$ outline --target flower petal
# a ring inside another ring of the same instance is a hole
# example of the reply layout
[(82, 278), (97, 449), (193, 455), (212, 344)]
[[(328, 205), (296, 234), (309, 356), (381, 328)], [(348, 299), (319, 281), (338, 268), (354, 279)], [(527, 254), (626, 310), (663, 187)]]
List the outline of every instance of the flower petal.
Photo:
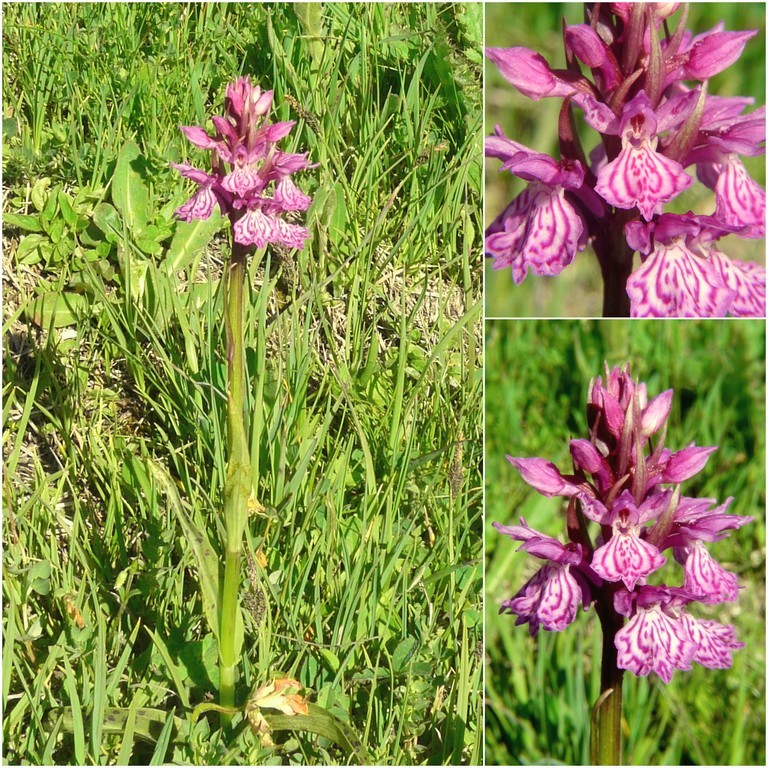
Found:
[(749, 225), (749, 230), (739, 234), (743, 237), (760, 238), (765, 236), (766, 201), (765, 190), (750, 177), (740, 159), (733, 154), (723, 166), (714, 188), (716, 196), (716, 208), (715, 217), (728, 224), (737, 225)]
[(175, 211), (175, 216), (179, 219), (185, 221), (190, 221), (194, 219), (205, 219), (209, 218), (217, 201), (217, 198), (209, 186), (202, 186), (193, 197)]
[(766, 271), (764, 267), (752, 262), (746, 262), (730, 258), (716, 250), (711, 250), (711, 262), (718, 271), (725, 285), (736, 294), (729, 308), (729, 313), (735, 317), (752, 317), (763, 318), (766, 314)]
[(655, 546), (639, 538), (635, 528), (625, 533), (618, 533), (615, 526), (611, 540), (594, 552), (591, 567), (596, 573), (607, 581), (623, 581), (629, 591), (633, 590), (638, 580), (643, 579), (666, 563), (666, 559)]
[(696, 651), (696, 644), (690, 640), (681, 622), (673, 619), (663, 612), (660, 606), (656, 605), (648, 609), (639, 609), (637, 614), (616, 634), (615, 643), (618, 653), (618, 667), (632, 671), (639, 676), (646, 676), (653, 671), (666, 683), (670, 683), (674, 669), (691, 670), (691, 662)]
[(699, 595), (701, 602), (710, 603), (732, 602), (738, 598), (739, 591), (737, 578), (735, 574), (727, 571), (716, 561), (712, 558), (703, 541), (692, 541), (689, 547), (675, 549), (675, 556), (684, 563), (685, 580), (683, 588)]
[(636, 317), (724, 317), (736, 293), (726, 286), (711, 261), (693, 254), (679, 242), (667, 247), (658, 245), (642, 266), (631, 275), (627, 282), (627, 289), (631, 302), (631, 316)]
[(732, 664), (732, 651), (745, 647), (745, 643), (736, 640), (735, 629), (732, 625), (723, 625), (713, 620), (695, 619), (685, 612), (682, 618), (686, 629), (691, 639), (696, 645), (696, 651), (693, 660), (705, 667), (715, 669), (731, 668)]
[(566, 199), (562, 188), (554, 188), (538, 183), (531, 183), (505, 210), (489, 228), (486, 234), (486, 252), (494, 258), (494, 270), (511, 266), (514, 280), (518, 284), (524, 279), (529, 268), (536, 275), (557, 275), (570, 264), (578, 248), (583, 231), (583, 221)]
[(647, 222), (651, 219), (658, 205), (667, 202), (690, 186), (694, 180), (683, 169), (679, 163), (656, 152), (647, 144), (635, 147), (626, 142), (619, 156), (600, 171), (595, 189), (608, 203), (622, 209), (629, 209), (637, 205)]

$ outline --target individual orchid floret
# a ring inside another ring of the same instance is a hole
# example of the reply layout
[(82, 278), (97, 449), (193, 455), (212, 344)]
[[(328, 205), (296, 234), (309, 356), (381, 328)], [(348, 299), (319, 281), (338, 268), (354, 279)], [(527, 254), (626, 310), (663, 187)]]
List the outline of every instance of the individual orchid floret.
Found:
[(536, 636), (540, 626), (549, 631), (561, 631), (574, 621), (579, 604), (588, 607), (590, 598), (589, 583), (579, 569), (584, 561), (583, 550), (580, 545), (563, 545), (556, 540), (531, 529), (523, 518), (521, 526), (505, 526), (494, 523), (494, 527), (501, 533), (523, 542), (520, 548), (548, 562), (522, 587), (515, 597), (503, 602), (500, 613), (509, 612), (518, 616), (516, 624), (528, 623), (530, 634)]
[(584, 514), (589, 518), (604, 525), (611, 525), (612, 533), (607, 542), (595, 550), (591, 562), (592, 569), (603, 579), (610, 582), (623, 581), (628, 590), (632, 590), (639, 581), (643, 583), (648, 575), (666, 563), (666, 559), (655, 546), (641, 537), (645, 523), (661, 514), (668, 502), (668, 494), (659, 494), (648, 498), (638, 509), (630, 492), (625, 489), (613, 503), (610, 511), (599, 501), (584, 495), (580, 497)]
[(710, 554), (703, 541), (699, 540), (690, 542), (688, 546), (675, 548), (674, 552), (676, 560), (683, 565), (685, 578), (683, 587), (688, 591), (697, 595), (700, 602), (711, 603), (732, 602), (738, 598), (739, 591), (738, 582), (736, 575), (725, 570)]
[(273, 93), (252, 85), (248, 77), (242, 77), (230, 84), (226, 93), (224, 117), (216, 116), (211, 118), (216, 134), (213, 138), (200, 126), (182, 126), (181, 130), (194, 146), (212, 151), (212, 174), (185, 165), (173, 165), (186, 177), (196, 182), (200, 188), (196, 194), (176, 211), (177, 218), (186, 221), (209, 218), (216, 203), (232, 222), (234, 240), (241, 245), (263, 248), (272, 243), (292, 248), (302, 248), (310, 232), (304, 227), (287, 221), (282, 214), (308, 209), (311, 199), (299, 190), (290, 177), (293, 173), (310, 167), (305, 155), (284, 154), (275, 144), (289, 134), (294, 122), (268, 123), (266, 118), (272, 104)]
[(697, 650), (697, 644), (691, 637), (682, 619), (680, 606), (696, 597), (678, 589), (663, 587), (640, 586), (635, 592), (617, 592), (615, 599), (615, 608), (621, 614), (630, 618), (629, 622), (616, 633), (615, 642), (618, 653), (618, 667), (634, 672), (637, 676), (646, 676), (654, 671), (667, 685), (671, 680), (674, 669), (689, 671)]
[(627, 224), (627, 238), (637, 249), (646, 254), (643, 265), (631, 275), (627, 283), (627, 289), (631, 302), (632, 317), (725, 317), (737, 293), (726, 284), (719, 269), (697, 247), (702, 230), (701, 222), (691, 215), (663, 214), (655, 223), (645, 226), (638, 223)]
[(507, 139), (498, 127), (496, 134), (486, 147), (486, 155), (504, 160), (501, 170), (508, 170), (529, 182), (528, 186), (497, 218), (488, 228), (486, 234), (486, 252), (493, 257), (495, 270), (510, 267), (516, 284), (522, 282), (529, 268), (536, 275), (557, 275), (572, 261), (576, 252), (582, 245), (583, 221), (566, 196), (566, 190), (577, 189), (582, 185), (584, 177), (583, 169), (577, 161), (556, 161), (546, 155), (531, 150)]
[[(598, 174), (595, 190), (610, 204), (623, 209), (638, 207), (646, 221), (650, 221), (660, 206), (675, 197), (690, 186), (693, 181), (680, 164), (657, 151), (659, 122), (644, 91), (640, 91), (625, 107), (618, 128), (622, 141), (622, 148), (617, 158), (602, 168)], [(676, 121), (670, 121), (663, 128), (674, 127)]]

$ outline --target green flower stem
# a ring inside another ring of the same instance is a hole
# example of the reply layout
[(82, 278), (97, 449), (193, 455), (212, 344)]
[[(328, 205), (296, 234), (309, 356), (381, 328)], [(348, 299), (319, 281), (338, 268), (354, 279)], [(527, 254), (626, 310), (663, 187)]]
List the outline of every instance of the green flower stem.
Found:
[[(235, 693), (237, 650), (236, 630), (239, 607), (240, 561), (243, 535), (247, 517), (247, 506), (251, 490), (250, 457), (245, 425), (245, 383), (244, 320), (245, 269), (248, 250), (234, 242), (227, 276), (225, 319), (227, 346), (228, 380), (227, 421), (227, 444), (228, 460), (224, 502), (225, 534), (226, 538), (224, 579), (220, 599), (219, 655), (220, 677), (220, 705), (225, 708), (233, 708), (235, 704)], [(223, 712), (222, 723), (229, 724), (232, 715)]]
[(591, 724), (590, 749), (591, 765), (622, 765), (622, 754), (621, 724), (622, 718), (622, 684), (624, 670), (617, 666), (617, 650), (615, 646), (615, 635), (622, 625), (623, 621), (610, 604), (612, 600), (612, 594), (605, 604), (597, 603), (597, 611), (600, 618), (603, 632), (603, 644), (601, 674), (601, 694), (593, 708)]

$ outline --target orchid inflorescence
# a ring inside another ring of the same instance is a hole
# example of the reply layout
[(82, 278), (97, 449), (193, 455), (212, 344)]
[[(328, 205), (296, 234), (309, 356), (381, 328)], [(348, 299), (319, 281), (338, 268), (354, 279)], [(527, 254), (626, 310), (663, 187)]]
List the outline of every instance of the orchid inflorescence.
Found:
[[(679, 485), (701, 471), (715, 447), (690, 446), (674, 452), (664, 446), (673, 390), (667, 390), (648, 402), (645, 384), (634, 382), (628, 369), (606, 368), (605, 384), (599, 376), (590, 385), (587, 408), (589, 438), (570, 440), (573, 474), (564, 474), (543, 458), (508, 458), (527, 484), (546, 497), (567, 497), (567, 544), (531, 529), (523, 518), (520, 525), (493, 524), (498, 531), (522, 542), (521, 549), (546, 562), (514, 597), (503, 602), (501, 611), (517, 615), (517, 624), (527, 623), (532, 637), (540, 630), (561, 631), (573, 622), (580, 604), (586, 610), (594, 603), (602, 621), (608, 613), (616, 629), (617, 666), (644, 677), (653, 671), (668, 684), (675, 669), (690, 670), (693, 661), (710, 668), (729, 668), (733, 651), (745, 645), (736, 639), (734, 626), (694, 617), (687, 609), (692, 605), (736, 601), (739, 591), (736, 576), (713, 559), (705, 545), (718, 541), (754, 518), (726, 513), (732, 498), (717, 506), (715, 500), (683, 497)], [(669, 549), (683, 569), (682, 586), (648, 585), (647, 578), (668, 562), (663, 552)], [(588, 527), (590, 521), (600, 526), (593, 542)]]
[(295, 121), (268, 123), (266, 117), (272, 105), (273, 93), (252, 85), (249, 77), (241, 77), (229, 85), (226, 92), (224, 117), (216, 116), (210, 117), (216, 132), (213, 138), (201, 127), (180, 126), (183, 132), (192, 144), (202, 149), (212, 150), (212, 174), (185, 164), (172, 164), (182, 175), (193, 180), (200, 187), (194, 196), (176, 211), (177, 217), (184, 221), (209, 218), (217, 202), (223, 214), (229, 216), (232, 223), (234, 240), (241, 245), (263, 248), (269, 243), (275, 243), (291, 248), (302, 248), (309, 235), (307, 228), (286, 221), (282, 213), (307, 210), (312, 199), (300, 191), (291, 178), (292, 174), (310, 167), (306, 154), (291, 154), (277, 149), (276, 143), (288, 135)]
[[(505, 136), (499, 125), (486, 141), (486, 155), (502, 160), (502, 171), (508, 170), (529, 184), (486, 229), (486, 249), (495, 269), (511, 267), (514, 282), (520, 284), (529, 270), (537, 275), (557, 275), (572, 262), (576, 253), (591, 245), (600, 264), (605, 290), (603, 311), (606, 315), (712, 317), (765, 315), (765, 267), (730, 258), (717, 248), (717, 240), (728, 234), (757, 239), (765, 236), (765, 192), (748, 174), (739, 156), (755, 156), (764, 153), (765, 107), (741, 114), (754, 99), (710, 95), (707, 81), (734, 63), (755, 31), (725, 32), (721, 24), (698, 37), (686, 30), (687, 3), (587, 3), (585, 23), (563, 27), (567, 69), (553, 69), (541, 55), (525, 47), (487, 48), (486, 55), (521, 93), (535, 101), (545, 97), (563, 98), (558, 124), (560, 159), (536, 152)], [(714, 191), (715, 209), (711, 214), (664, 212), (664, 206), (693, 185), (694, 177), (685, 169), (694, 168), (699, 181)], [(600, 140), (587, 159), (577, 131), (577, 109)], [(681, 8), (675, 31), (669, 32), (668, 19)], [(641, 266), (632, 272), (634, 251), (640, 254)]]

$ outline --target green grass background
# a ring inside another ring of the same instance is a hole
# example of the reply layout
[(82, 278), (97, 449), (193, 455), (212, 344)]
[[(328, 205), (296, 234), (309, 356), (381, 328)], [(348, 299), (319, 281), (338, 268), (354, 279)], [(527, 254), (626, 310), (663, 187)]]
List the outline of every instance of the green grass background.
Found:
[[(488, 258), (485, 267), (486, 314), (490, 317), (600, 317), (602, 302), (602, 278), (594, 255), (589, 248), (576, 256), (573, 263), (555, 279), (529, 275), (521, 285), (515, 286), (509, 269), (494, 271)], [(765, 3), (690, 3), (687, 28), (698, 34), (708, 30), (722, 19), (727, 30), (757, 29), (759, 33), (747, 43), (744, 53), (736, 63), (709, 81), (709, 93), (726, 96), (749, 96), (755, 99), (755, 107), (765, 103)], [(554, 69), (565, 67), (561, 25), (564, 17), (569, 24), (583, 23), (583, 5), (574, 3), (489, 3), (486, 7), (486, 46), (491, 47), (525, 46), (539, 51)], [(507, 136), (540, 152), (559, 158), (557, 123), (561, 99), (530, 100), (501, 77), (496, 66), (487, 60), (485, 70), (486, 133), (492, 133), (494, 125), (499, 124)], [(486, 162), (486, 194), (485, 217), (487, 226), (526, 184), (507, 172), (499, 174), (500, 161), (489, 158)], [(714, 213), (714, 194), (697, 182), (665, 209), (677, 212)], [(721, 250), (731, 256), (764, 263), (764, 240), (744, 240), (730, 236), (721, 240)], [(765, 156), (743, 159), (748, 170), (757, 183), (765, 185)], [(595, 133), (586, 127), (581, 137), (587, 152), (596, 144)], [(678, 13), (670, 18), (675, 24)]]
[[(478, 763), (481, 758), (481, 317), (482, 18), (479, 4), (326, 4), (314, 26), (303, 25), (290, 4), (16, 4), (3, 5), (4, 213), (27, 214), (44, 230), (33, 249), (19, 226), (4, 226), (3, 749), (7, 763), (180, 762), (198, 764), (329, 764), (344, 758), (328, 741), (299, 734), (270, 749), (246, 732), (229, 741), (211, 716), (166, 749), (107, 732), (103, 716), (107, 707), (160, 707), (179, 716), (216, 693), (216, 649), (204, 620), (190, 547), (146, 468), (149, 457), (167, 466), (196, 522), (218, 543), (224, 470), (224, 350), (220, 278), (226, 239), (223, 225), (205, 250), (180, 265), (167, 263), (173, 211), (192, 191), (168, 163), (207, 161), (177, 130), (222, 112), (225, 85), (240, 74), (275, 92), (274, 118), (299, 120), (282, 149), (305, 152), (317, 166), (297, 181), (316, 201), (306, 218), (313, 238), (301, 254), (270, 253), (250, 264), (251, 291), (246, 312), (249, 415), (255, 492), (266, 511), (250, 520), (247, 549), (266, 558), (255, 577), (267, 606), (247, 616), (238, 701), (272, 674), (291, 674), (312, 690), (312, 699), (351, 724), (377, 764)], [(142, 157), (133, 166), (151, 196), (151, 222), (143, 240), (123, 221), (96, 227), (101, 202), (110, 202), (117, 156), (126, 139), (137, 143)], [(48, 712), (70, 706), (70, 733)], [(68, 305), (40, 303), (65, 292)], [(252, 589), (244, 568), (243, 595)]]
[[(599, 693), (600, 626), (593, 612), (580, 612), (574, 624), (560, 634), (541, 631), (536, 641), (510, 615), (497, 615), (502, 600), (512, 597), (538, 566), (536, 559), (517, 551), (517, 544), (490, 527), (494, 521), (512, 525), (523, 515), (533, 528), (562, 539), (565, 533), (561, 499), (545, 499), (527, 486), (504, 456), (543, 457), (565, 470), (569, 468), (568, 439), (585, 436), (585, 404), (589, 379), (602, 373), (604, 360), (612, 367), (630, 362), (635, 379), (647, 382), (649, 398), (670, 387), (675, 391), (666, 444), (673, 450), (691, 443), (719, 446), (702, 472), (681, 486), (685, 495), (723, 500), (734, 495), (731, 513), (755, 516), (755, 521), (709, 549), (726, 568), (737, 573), (742, 590), (737, 603), (699, 608), (696, 615), (734, 624), (746, 648), (735, 653), (733, 669), (716, 671), (695, 665), (691, 672), (675, 672), (671, 685), (626, 673), (624, 686), (625, 762), (634, 765), (764, 765), (765, 753), (765, 335), (762, 321), (488, 321), (486, 329), (486, 764), (589, 763), (589, 713)], [(666, 583), (681, 584), (680, 566), (665, 565)]]

